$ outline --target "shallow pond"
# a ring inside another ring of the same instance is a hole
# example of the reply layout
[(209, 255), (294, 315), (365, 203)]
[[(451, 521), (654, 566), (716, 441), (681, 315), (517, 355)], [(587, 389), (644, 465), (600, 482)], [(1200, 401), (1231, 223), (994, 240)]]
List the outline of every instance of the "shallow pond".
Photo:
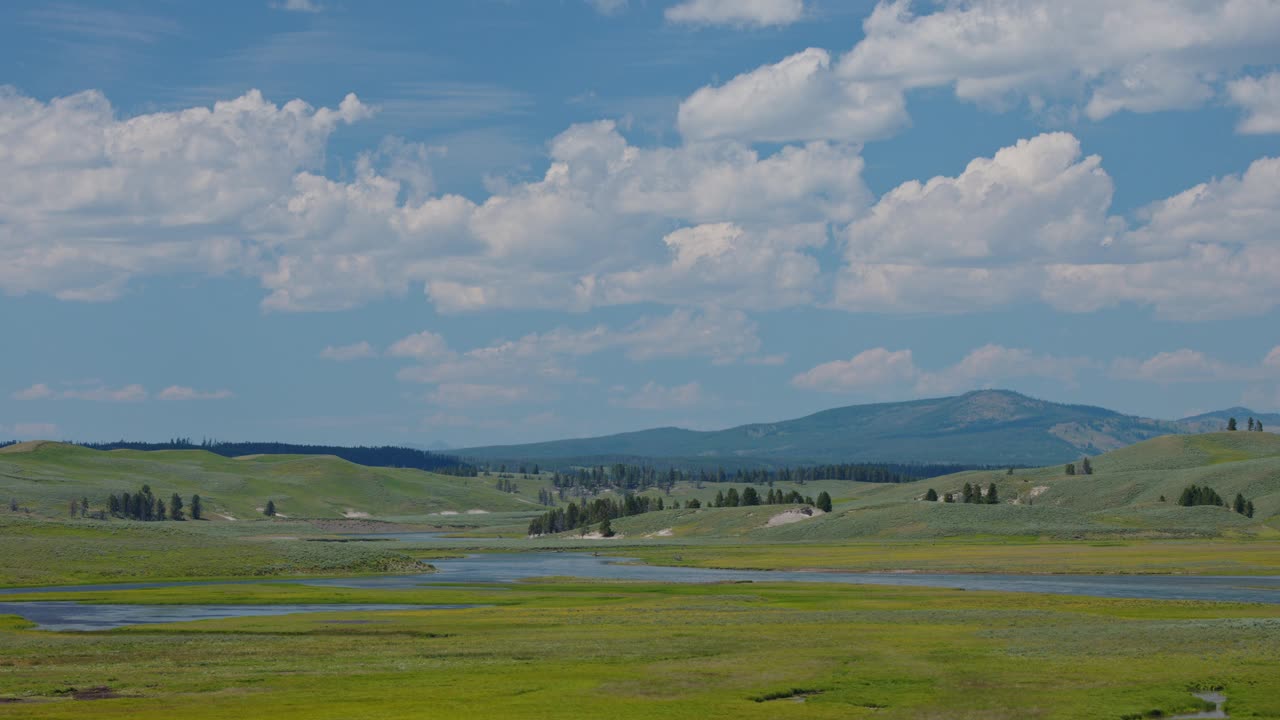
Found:
[(0, 595), (55, 591), (106, 590), (237, 583), (288, 583), (318, 586), (384, 589), (425, 587), (445, 583), (509, 583), (532, 578), (549, 577), (691, 583), (726, 582), (798, 582), (889, 585), (1077, 595), (1101, 597), (1176, 600), (1199, 600), (1280, 604), (1280, 576), (1058, 575), (900, 573), (855, 573), (796, 571), (722, 570), (632, 564), (625, 559), (598, 556), (580, 552), (538, 552), (534, 553), (496, 553), (432, 561), (438, 572), (426, 574), (369, 576), (328, 579), (277, 578), (266, 580), (119, 584), (10, 589), (0, 589)]
[(141, 605), (87, 604), (55, 601), (51, 602), (0, 602), (0, 615), (17, 615), (37, 624), (40, 629), (59, 631), (81, 631), (104, 630), (127, 626), (258, 616), (273, 616), (300, 613), (401, 611), (406, 610), (450, 609), (474, 607), (469, 605), (330, 604), (248, 605)]

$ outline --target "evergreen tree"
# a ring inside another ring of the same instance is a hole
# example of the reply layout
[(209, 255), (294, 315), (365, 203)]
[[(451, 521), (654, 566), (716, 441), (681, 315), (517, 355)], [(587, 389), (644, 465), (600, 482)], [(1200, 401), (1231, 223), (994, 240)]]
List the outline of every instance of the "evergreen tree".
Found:
[(1014, 473), (1014, 469), (1013, 467), (1009, 467), (1006, 474), (1012, 476)]
[(714, 500), (714, 507), (725, 507), (725, 496), (723, 491), (718, 491), (716, 496)]
[(1263, 425), (1261, 421), (1260, 420), (1256, 423), (1255, 429), (1258, 433), (1263, 431)]
[(727, 493), (726, 492), (725, 501), (726, 505), (730, 507), (738, 507), (741, 503), (740, 496), (736, 488), (731, 487)]
[(72, 499), (69, 506), (69, 516), (73, 518), (77, 517), (79, 510), (79, 505), (78, 500)]
[(183, 511), (183, 503), (179, 494), (175, 492), (172, 496), (169, 505), (169, 515), (172, 520), (181, 521), (185, 519)]
[(688, 509), (701, 509), (701, 504), (700, 500), (696, 498), (691, 498), (693, 499), (688, 500), (685, 506)]
[(952, 493), (946, 493), (944, 497), (944, 503), (954, 503), (954, 498)]
[(986, 497), (986, 504), (997, 504), (999, 503), (996, 485), (992, 481), (989, 485)]
[(824, 512), (831, 512), (832, 508), (832, 500), (828, 492), (822, 490), (817, 498), (816, 507)]
[(110, 494), (108, 500), (108, 511), (111, 516), (118, 516), (120, 513), (120, 500), (118, 496), (114, 494)]
[(1238, 493), (1235, 497), (1233, 508), (1234, 512), (1241, 514), (1244, 514), (1245, 510), (1245, 499), (1242, 494)]
[(967, 481), (962, 488), (962, 502), (967, 504), (974, 502), (974, 489)]
[(741, 504), (744, 506), (755, 506), (760, 505), (760, 498), (758, 493), (753, 486), (747, 486), (743, 491), (741, 499)]
[(155, 519), (159, 521), (164, 521), (167, 517), (167, 507), (163, 499), (156, 499)]
[(1070, 476), (1074, 476), (1076, 473), (1076, 469), (1074, 463), (1069, 463), (1065, 465), (1064, 471), (1066, 475)]
[(613, 537), (615, 534), (611, 526), (611, 521), (607, 518), (599, 524), (599, 532), (602, 537)]
[(1081, 467), (1084, 475), (1093, 475), (1093, 470), (1091, 462), (1088, 457), (1082, 459)]
[(1237, 431), (1237, 423), (1236, 418), (1232, 417), (1228, 419), (1227, 431)]
[(264, 510), (264, 515), (271, 517), (275, 516), (277, 511), (273, 500), (268, 500), (268, 501)]
[(934, 489), (930, 488), (927, 492), (924, 498), (925, 501), (934, 502), (938, 501), (938, 495)]
[(1254, 431), (1255, 422), (1253, 418), (1249, 417), (1247, 420), (1247, 431)]
[(1254, 505), (1252, 501), (1247, 501), (1245, 505), (1245, 513), (1246, 517), (1251, 518), (1254, 516)]
[(88, 512), (89, 502), (87, 497), (82, 497), (80, 507), (81, 517), (83, 518), (87, 516)]
[(191, 507), (191, 516), (193, 520), (202, 520), (202, 505), (201, 498), (198, 494), (192, 496)]

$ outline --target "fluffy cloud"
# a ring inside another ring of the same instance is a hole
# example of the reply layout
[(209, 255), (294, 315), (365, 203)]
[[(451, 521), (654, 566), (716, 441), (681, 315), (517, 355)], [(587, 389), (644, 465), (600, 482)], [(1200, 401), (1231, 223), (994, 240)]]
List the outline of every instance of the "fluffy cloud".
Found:
[(1113, 185), (1097, 156), (1083, 157), (1078, 140), (1067, 133), (1050, 133), (1026, 140), (971, 162), (959, 176), (907, 182), (884, 195), (865, 216), (849, 224), (844, 232), (846, 264), (835, 280), (834, 305), (853, 311), (969, 311), (1037, 298), (1065, 311), (1084, 312), (1126, 302), (1152, 305), (1163, 316), (1184, 319), (1263, 313), (1280, 301), (1280, 251), (1273, 232), (1280, 220), (1280, 159), (1264, 158), (1253, 163), (1244, 174), (1216, 179), (1142, 209), (1135, 225), (1109, 214)]
[(316, 13), (321, 12), (323, 8), (314, 0), (279, 0), (281, 1), (271, 3), (271, 7), (282, 10), (298, 12)]
[(760, 27), (788, 25), (801, 19), (804, 14), (804, 0), (686, 0), (666, 9), (664, 14), (668, 22), (704, 25), (723, 25)]
[(1111, 368), (1111, 375), (1115, 378), (1165, 384), (1232, 381), (1262, 381), (1280, 377), (1280, 347), (1272, 349), (1258, 366), (1243, 366), (1224, 362), (1199, 351), (1184, 348), (1178, 350), (1158, 353), (1147, 359), (1121, 358), (1114, 361)]
[(377, 356), (376, 352), (370, 343), (365, 340), (352, 344), (337, 346), (330, 345), (325, 347), (319, 355), (323, 358), (343, 362)]
[[(330, 136), (341, 126), (370, 116), (374, 110), (350, 95), (336, 108), (314, 108), (298, 100), (277, 107), (255, 92), (212, 106), (119, 119), (101, 93), (89, 92), (45, 102), (0, 90), (0, 291), (11, 294), (42, 292), (73, 300), (112, 300), (137, 276), (184, 273), (237, 273), (257, 278), (267, 292), (263, 307), (274, 310), (336, 310), (421, 289), (445, 312), (514, 307), (583, 310), (602, 304), (645, 302), (770, 307), (811, 301), (817, 265), (811, 253), (826, 243), (830, 225), (854, 219), (869, 203), (856, 147), (822, 142), (780, 149), (767, 155), (735, 142), (696, 143), (679, 147), (644, 149), (630, 145), (611, 121), (572, 126), (549, 143), (549, 166), (539, 179), (497, 186), (483, 202), (435, 192), (428, 147), (391, 138), (358, 157), (348, 177), (339, 180), (318, 174)], [(689, 255), (700, 240), (716, 233), (734, 235), (713, 254)]]
[(1249, 134), (1280, 133), (1280, 73), (1272, 73), (1262, 78), (1243, 78), (1228, 84), (1228, 92), (1231, 103), (1245, 109), (1245, 115), (1238, 127), (1239, 132)]
[(867, 393), (880, 394), (909, 386), (916, 395), (932, 395), (961, 392), (972, 389), (999, 385), (1013, 379), (1033, 377), (1054, 379), (1066, 383), (1074, 382), (1077, 371), (1095, 364), (1085, 358), (1062, 358), (1034, 353), (1030, 350), (990, 344), (973, 350), (956, 364), (935, 372), (923, 370), (916, 365), (911, 350), (890, 351), (884, 348), (876, 348), (859, 353), (850, 359), (825, 363), (792, 377), (792, 386), (804, 389), (836, 393)]
[(826, 362), (792, 378), (792, 385), (803, 389), (842, 393), (898, 385), (914, 380), (919, 374), (911, 350), (890, 351), (884, 348), (876, 348), (859, 353), (848, 360)]
[(114, 298), (130, 278), (145, 274), (180, 272), (218, 272), (251, 266), (266, 252), (265, 243), (250, 247), (243, 240), (287, 193), (299, 169), (320, 165), (327, 139), (337, 126), (366, 117), (370, 110), (351, 95), (336, 109), (312, 108), (299, 100), (277, 107), (255, 92), (210, 107), (118, 119), (104, 96), (93, 91), (42, 102), (0, 88), (0, 290), (10, 293), (49, 292), (66, 299), (101, 300)]
[(692, 382), (682, 385), (670, 387), (650, 381), (637, 391), (611, 400), (612, 404), (630, 409), (661, 410), (692, 407), (704, 403), (705, 397), (699, 382)]
[(12, 393), (12, 397), (17, 400), (33, 400), (49, 398), (55, 395), (53, 391), (46, 383), (38, 383), (26, 388)]
[(544, 382), (578, 382), (584, 380), (571, 365), (571, 359), (607, 351), (620, 351), (633, 360), (642, 361), (667, 357), (703, 357), (718, 365), (751, 358), (761, 349), (756, 325), (742, 312), (710, 309), (702, 312), (678, 309), (668, 315), (643, 317), (623, 328), (616, 329), (603, 325), (581, 330), (562, 328), (543, 333), (532, 333), (515, 340), (503, 341), (461, 352), (448, 348), (443, 338), (433, 333), (418, 333), (396, 342), (387, 354), (416, 359), (419, 364), (402, 368), (397, 375), (402, 381), (422, 383), (460, 383), (524, 377)]
[(844, 141), (859, 142), (886, 137), (908, 121), (903, 93), (883, 84), (848, 82), (839, 79), (832, 67), (830, 54), (823, 49), (810, 48), (772, 64), (738, 76), (723, 85), (702, 87), (680, 104), (677, 125), (685, 139), (697, 141), (720, 138), (744, 138), (749, 140), (777, 142), (837, 138)]
[(73, 388), (64, 390), (58, 393), (57, 397), (61, 399), (71, 399), (101, 402), (140, 402), (145, 400), (150, 396), (143, 386), (136, 384), (132, 384), (118, 388), (113, 388), (106, 386), (98, 386), (85, 389)]
[(145, 389), (141, 385), (133, 384), (117, 388), (95, 383), (81, 384), (65, 384), (61, 389), (55, 389), (44, 383), (37, 383), (29, 387), (10, 394), (16, 400), (29, 401), (47, 399), (68, 400), (66, 399), (106, 402), (134, 402), (145, 400), (148, 395)]
[(447, 342), (441, 335), (428, 331), (423, 331), (398, 340), (388, 348), (387, 355), (394, 357), (404, 357), (422, 360), (446, 356), (450, 354)]
[(214, 400), (227, 399), (233, 397), (233, 392), (223, 389), (212, 391), (201, 391), (190, 387), (173, 385), (165, 388), (157, 396), (160, 400), (175, 401)]
[[(1216, 95), (1220, 77), (1246, 67), (1280, 62), (1280, 5), (1252, 0), (1205, 3), (1194, 0), (1116, 2), (1096, 0), (1063, 3), (1050, 0), (959, 0), (943, 3), (933, 12), (917, 14), (908, 0), (880, 2), (863, 23), (863, 39), (834, 63), (823, 50), (811, 50), (734, 78), (722, 86), (701, 89), (681, 106), (681, 130), (689, 137), (713, 136), (775, 141), (820, 138), (854, 140), (872, 137), (903, 121), (904, 92), (918, 88), (952, 87), (958, 98), (997, 108), (1024, 101), (1034, 111), (1087, 115), (1096, 120), (1121, 111), (1148, 112), (1201, 106)], [(875, 122), (851, 122), (849, 112), (873, 115)], [(734, 109), (733, 100), (746, 103)]]

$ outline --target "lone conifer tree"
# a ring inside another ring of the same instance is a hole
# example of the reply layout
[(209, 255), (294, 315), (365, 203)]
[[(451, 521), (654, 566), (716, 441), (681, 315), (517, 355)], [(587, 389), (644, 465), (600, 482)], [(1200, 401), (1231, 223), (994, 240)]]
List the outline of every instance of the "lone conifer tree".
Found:
[(201, 498), (198, 494), (192, 496), (191, 507), (191, 516), (193, 520), (202, 520), (202, 505)]
[(1232, 417), (1228, 419), (1227, 430), (1230, 431), (1237, 431), (1237, 423), (1236, 418)]
[(276, 508), (273, 500), (268, 500), (268, 501), (264, 510), (264, 515), (271, 517), (276, 516)]
[(938, 495), (934, 489), (930, 488), (925, 495), (924, 500), (931, 502), (936, 502), (938, 499)]
[(832, 500), (828, 492), (822, 490), (817, 498), (816, 507), (824, 512), (831, 512), (832, 508)]

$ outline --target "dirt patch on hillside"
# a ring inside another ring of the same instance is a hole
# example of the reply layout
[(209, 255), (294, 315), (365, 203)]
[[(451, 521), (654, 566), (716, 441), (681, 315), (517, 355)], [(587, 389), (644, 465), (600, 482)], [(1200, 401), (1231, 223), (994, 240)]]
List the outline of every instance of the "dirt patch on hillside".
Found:
[(772, 516), (768, 521), (766, 527), (773, 527), (807, 520), (825, 514), (823, 510), (808, 506), (802, 508), (790, 510)]

